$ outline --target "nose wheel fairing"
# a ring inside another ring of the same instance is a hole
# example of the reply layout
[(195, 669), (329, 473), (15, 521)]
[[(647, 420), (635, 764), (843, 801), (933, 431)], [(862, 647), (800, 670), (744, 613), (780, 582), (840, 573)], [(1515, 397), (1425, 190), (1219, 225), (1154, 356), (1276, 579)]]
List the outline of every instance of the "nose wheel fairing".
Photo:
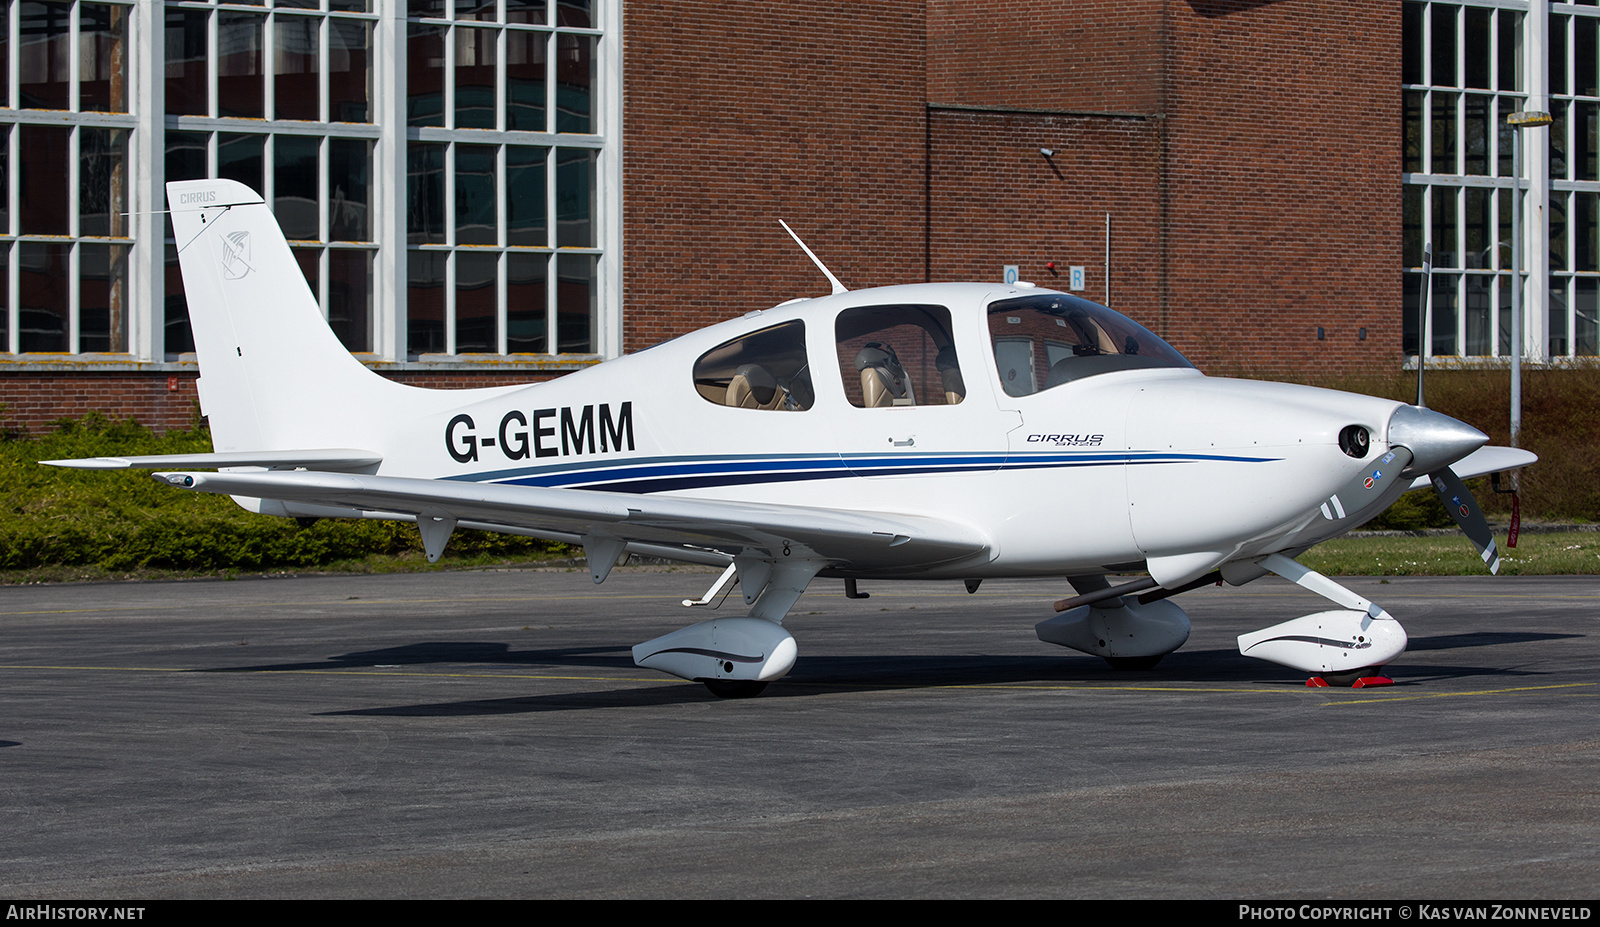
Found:
[(1337, 609), (1300, 617), (1263, 630), (1239, 636), (1237, 645), (1243, 655), (1273, 662), (1313, 674), (1339, 674), (1387, 664), (1405, 650), (1408, 637), (1400, 624), (1380, 608), (1374, 606), (1377, 616), (1363, 610)]
[(1407, 647), (1408, 637), (1399, 623), (1381, 607), (1280, 553), (1261, 558), (1259, 565), (1343, 607), (1304, 616), (1238, 637), (1239, 651), (1244, 655), (1273, 662), (1309, 673), (1338, 675), (1383, 666), (1400, 655)]

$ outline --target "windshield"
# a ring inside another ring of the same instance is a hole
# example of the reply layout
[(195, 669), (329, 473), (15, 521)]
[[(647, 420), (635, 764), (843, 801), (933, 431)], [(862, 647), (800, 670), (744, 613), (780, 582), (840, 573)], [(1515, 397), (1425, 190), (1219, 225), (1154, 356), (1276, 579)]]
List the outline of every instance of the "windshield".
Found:
[(1118, 312), (1080, 298), (1056, 292), (994, 302), (988, 308), (989, 329), (1003, 389), (1010, 396), (1025, 396), (1079, 379), (1113, 371), (1167, 367), (1190, 368), (1194, 365), (1152, 332)]

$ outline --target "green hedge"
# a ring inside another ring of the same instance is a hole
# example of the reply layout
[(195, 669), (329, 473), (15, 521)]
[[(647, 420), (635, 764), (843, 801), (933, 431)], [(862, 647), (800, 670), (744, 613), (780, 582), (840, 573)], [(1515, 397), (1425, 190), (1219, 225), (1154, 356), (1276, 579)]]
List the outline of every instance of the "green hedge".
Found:
[[(212, 445), (204, 427), (159, 435), (133, 422), (113, 423), (93, 414), (85, 419), (59, 423), (56, 432), (38, 437), (13, 434), (0, 441), (0, 503), (6, 516), (0, 520), (0, 569), (27, 569), (50, 565), (89, 565), (116, 572), (152, 568), (209, 571), (235, 569), (312, 568), (375, 554), (421, 552), (421, 541), (411, 523), (334, 519), (308, 521), (260, 516), (242, 510), (225, 496), (178, 491), (150, 479), (143, 471), (89, 471), (40, 466), (41, 459), (208, 452)], [(523, 537), (462, 530), (453, 536), (445, 557), (492, 555), (521, 560), (545, 555), (563, 546)]]

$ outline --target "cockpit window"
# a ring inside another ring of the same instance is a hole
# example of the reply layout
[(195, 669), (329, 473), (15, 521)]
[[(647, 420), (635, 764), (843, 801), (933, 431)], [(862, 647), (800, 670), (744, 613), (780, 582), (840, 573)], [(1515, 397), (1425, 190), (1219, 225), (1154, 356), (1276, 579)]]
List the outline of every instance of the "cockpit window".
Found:
[(846, 395), (854, 407), (875, 408), (958, 404), (964, 398), (966, 391), (951, 332), (950, 312), (945, 307), (928, 305), (895, 305), (854, 308), (841, 311), (836, 323), (838, 358)]
[(989, 329), (1003, 389), (1010, 396), (1025, 396), (1085, 377), (1120, 370), (1170, 367), (1189, 368), (1193, 365), (1163, 340), (1128, 317), (1098, 304), (1063, 294), (1042, 294), (992, 303), (988, 310)]
[(814, 397), (805, 347), (804, 322), (796, 320), (756, 332), (722, 344), (702, 355), (695, 364), (693, 373), (696, 390), (710, 402), (731, 407), (763, 410), (802, 411), (811, 408)]

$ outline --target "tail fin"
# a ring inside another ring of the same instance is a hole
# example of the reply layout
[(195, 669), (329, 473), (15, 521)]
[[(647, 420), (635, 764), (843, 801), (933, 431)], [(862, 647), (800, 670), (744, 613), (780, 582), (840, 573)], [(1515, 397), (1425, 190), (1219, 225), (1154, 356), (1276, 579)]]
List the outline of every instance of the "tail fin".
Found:
[(327, 446), (342, 422), (348, 423), (381, 396), (410, 390), (372, 373), (354, 358), (330, 330), (276, 221), (260, 196), (244, 185), (228, 180), (169, 182), (167, 192), (201, 374), (200, 393), (203, 412), (208, 415), (217, 452)]

